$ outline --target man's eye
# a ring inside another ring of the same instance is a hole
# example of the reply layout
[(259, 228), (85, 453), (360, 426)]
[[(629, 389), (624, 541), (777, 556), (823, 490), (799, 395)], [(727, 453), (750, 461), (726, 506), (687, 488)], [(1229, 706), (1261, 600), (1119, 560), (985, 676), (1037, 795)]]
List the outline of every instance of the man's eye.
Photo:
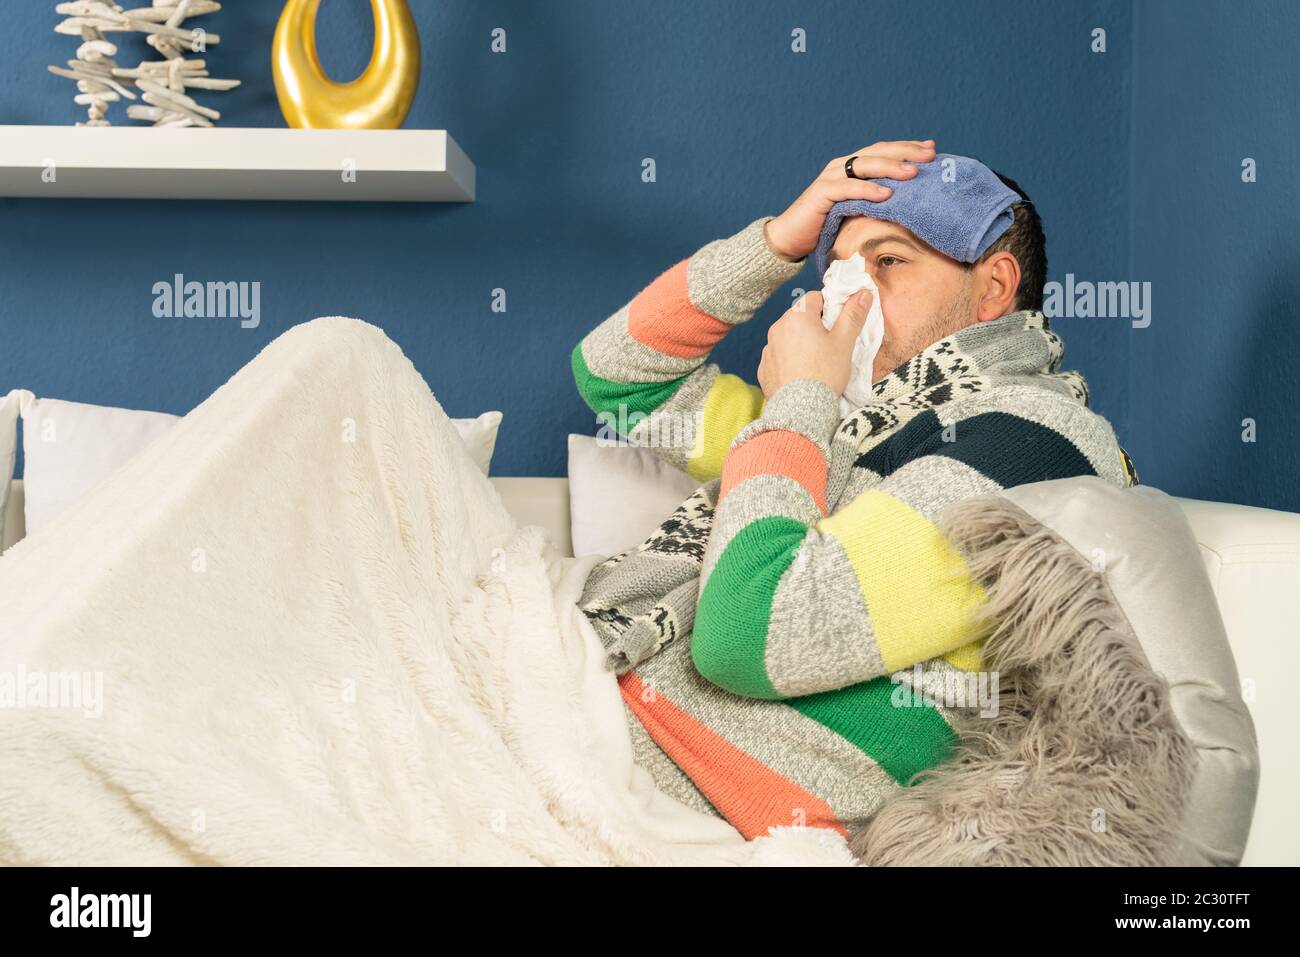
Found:
[(878, 257), (876, 264), (878, 268), (883, 267), (887, 268), (895, 264), (901, 263), (904, 261), (897, 257), (887, 255)]

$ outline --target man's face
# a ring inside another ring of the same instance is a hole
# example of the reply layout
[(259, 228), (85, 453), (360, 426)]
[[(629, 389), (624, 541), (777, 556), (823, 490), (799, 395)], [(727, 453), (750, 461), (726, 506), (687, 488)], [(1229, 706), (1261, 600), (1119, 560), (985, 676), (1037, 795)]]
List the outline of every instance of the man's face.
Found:
[(884, 319), (884, 336), (873, 366), (872, 377), (874, 383), (931, 344), (978, 320), (973, 284), (973, 271), (925, 244), (906, 229), (893, 223), (856, 215), (844, 220), (829, 256), (830, 260), (846, 259), (859, 251), (879, 289)]

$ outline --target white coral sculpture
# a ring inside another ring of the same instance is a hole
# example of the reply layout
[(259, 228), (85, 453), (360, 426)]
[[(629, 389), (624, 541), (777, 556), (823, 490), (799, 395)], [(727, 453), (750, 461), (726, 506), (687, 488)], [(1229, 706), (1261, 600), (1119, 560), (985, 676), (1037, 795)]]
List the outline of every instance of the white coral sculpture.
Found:
[[(221, 4), (212, 0), (153, 0), (152, 5), (128, 10), (107, 0), (73, 0), (56, 4), (56, 12), (66, 17), (54, 28), (57, 33), (82, 37), (76, 59), (67, 61), (67, 67), (49, 66), (50, 73), (77, 81), (76, 103), (88, 107), (88, 121), (77, 126), (109, 126), (107, 115), (112, 104), (124, 100), (143, 100), (128, 106), (127, 114), (130, 119), (150, 121), (156, 126), (181, 127), (195, 126), (212, 127), (222, 114), (198, 103), (185, 92), (190, 89), (221, 91), (239, 86), (241, 81), (210, 78), (205, 59), (187, 58), (186, 53), (206, 52), (207, 46), (220, 43), (220, 35), (182, 26), (187, 19), (220, 11)], [(118, 46), (105, 38), (112, 32), (136, 32), (146, 34), (146, 42), (162, 56), (162, 60), (142, 61), (134, 68), (121, 68), (117, 63)]]

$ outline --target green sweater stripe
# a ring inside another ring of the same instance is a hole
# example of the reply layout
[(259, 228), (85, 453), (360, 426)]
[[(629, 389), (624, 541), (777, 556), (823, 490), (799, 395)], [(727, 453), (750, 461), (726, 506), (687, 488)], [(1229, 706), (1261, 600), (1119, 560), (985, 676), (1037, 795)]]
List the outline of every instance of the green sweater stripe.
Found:
[(767, 516), (745, 526), (727, 543), (699, 597), (691, 642), (691, 656), (699, 673), (718, 687), (746, 697), (776, 700), (784, 697), (775, 690), (765, 669), (765, 648), (773, 598), (783, 574), (790, 565), (808, 529), (803, 523), (783, 516)]
[[(674, 394), (686, 380), (687, 375), (666, 381), (645, 383), (623, 383), (602, 378), (591, 373), (582, 354), (582, 345), (580, 341), (571, 352), (571, 363), (574, 379), (582, 399), (597, 413), (607, 413), (616, 417), (616, 421), (622, 421), (636, 412), (647, 417)], [(625, 409), (624, 418), (619, 418), (620, 406)]]
[[(872, 758), (899, 784), (904, 785), (918, 772), (933, 767), (946, 759), (959, 739), (944, 718), (932, 704), (920, 702), (920, 695), (909, 686), (893, 684), (889, 675), (846, 687), (786, 700), (789, 706), (841, 736)], [(907, 704), (893, 701), (896, 690)]]

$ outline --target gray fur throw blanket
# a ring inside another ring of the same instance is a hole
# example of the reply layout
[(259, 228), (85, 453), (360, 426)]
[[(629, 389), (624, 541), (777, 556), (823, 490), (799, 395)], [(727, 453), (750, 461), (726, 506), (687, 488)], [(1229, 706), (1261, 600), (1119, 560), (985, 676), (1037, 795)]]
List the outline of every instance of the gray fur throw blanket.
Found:
[(1197, 754), (1175, 717), (1167, 682), (1153, 671), (1128, 620), (1101, 572), (1061, 537), (1004, 496), (992, 495), (957, 502), (942, 515), (941, 526), (985, 585), (989, 596), (983, 610), (992, 629), (984, 649), (988, 667), (1000, 673), (998, 714), (963, 732), (958, 753), (888, 801), (853, 841), (853, 850), (866, 865), (1002, 865), (1127, 866), (1167, 864), (1174, 858)]

